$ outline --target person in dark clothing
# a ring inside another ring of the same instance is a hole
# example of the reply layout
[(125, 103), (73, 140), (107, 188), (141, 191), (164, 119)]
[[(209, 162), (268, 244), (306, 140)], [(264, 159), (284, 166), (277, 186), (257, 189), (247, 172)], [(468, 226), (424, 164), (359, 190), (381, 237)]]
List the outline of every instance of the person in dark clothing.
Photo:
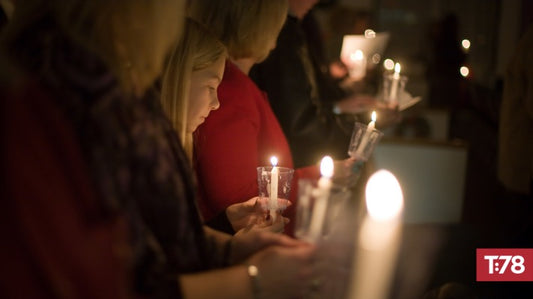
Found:
[(289, 0), (289, 14), (278, 38), (276, 47), (265, 61), (253, 67), (250, 73), (251, 77), (261, 89), (267, 92), (273, 110), (276, 115), (289, 142), (295, 166), (300, 167), (316, 163), (323, 155), (330, 155), (335, 159), (340, 160), (346, 158), (349, 141), (353, 126), (353, 122), (345, 122), (345, 118), (338, 114), (345, 113), (353, 114), (362, 112), (374, 103), (374, 99), (368, 96), (347, 94), (329, 74), (327, 63), (323, 61), (323, 52), (306, 34), (305, 28), (311, 26), (316, 28), (310, 20), (303, 23), (304, 18), (308, 12), (317, 1), (311, 0)]

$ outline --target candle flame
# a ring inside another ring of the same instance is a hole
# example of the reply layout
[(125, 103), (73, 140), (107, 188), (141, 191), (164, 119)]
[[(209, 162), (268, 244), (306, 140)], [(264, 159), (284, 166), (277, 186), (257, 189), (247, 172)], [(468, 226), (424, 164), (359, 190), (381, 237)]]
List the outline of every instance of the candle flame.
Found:
[(463, 77), (467, 77), (468, 76), (470, 71), (469, 72), (469, 68), (465, 66), (461, 66), (459, 71), (460, 73)]
[(376, 111), (372, 111), (371, 118), (371, 119), (374, 123), (377, 119), (377, 116)]
[(321, 160), (320, 171), (322, 176), (330, 178), (332, 177), (334, 170), (334, 164), (332, 159), (330, 156), (326, 156)]
[(386, 69), (390, 71), (394, 69), (394, 61), (392, 59), (386, 58), (388, 59), (385, 59), (383, 64), (385, 68)]
[(391, 220), (399, 216), (403, 207), (403, 196), (401, 187), (397, 179), (391, 172), (382, 169), (374, 173), (369, 179), (366, 186), (366, 203), (369, 216), (374, 219), (380, 221), (384, 221)]
[(400, 63), (395, 63), (394, 70), (395, 73), (399, 74), (401, 70), (401, 66)]
[(364, 32), (365, 39), (366, 38), (375, 38), (376, 36), (376, 32), (374, 30), (370, 29), (366, 29)]
[(354, 61), (358, 60), (362, 60), (364, 57), (364, 55), (362, 51), (360, 50), (356, 50), (354, 53), (350, 54), (350, 59)]
[(470, 48), (471, 44), (470, 40), (466, 39), (463, 39), (461, 42), (461, 44), (464, 50), (468, 50)]
[(278, 162), (278, 160), (276, 156), (272, 156), (270, 159), (271, 163), (273, 167), (277, 166)]

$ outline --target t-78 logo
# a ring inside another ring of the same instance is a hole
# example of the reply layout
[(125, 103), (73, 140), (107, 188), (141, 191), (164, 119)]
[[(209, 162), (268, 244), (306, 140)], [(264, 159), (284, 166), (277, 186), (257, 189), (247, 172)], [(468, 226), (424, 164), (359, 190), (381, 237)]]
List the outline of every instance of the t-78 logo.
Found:
[(476, 277), (476, 281), (533, 281), (533, 249), (513, 249), (509, 248), (495, 249), (476, 249), (476, 262), (477, 266)]

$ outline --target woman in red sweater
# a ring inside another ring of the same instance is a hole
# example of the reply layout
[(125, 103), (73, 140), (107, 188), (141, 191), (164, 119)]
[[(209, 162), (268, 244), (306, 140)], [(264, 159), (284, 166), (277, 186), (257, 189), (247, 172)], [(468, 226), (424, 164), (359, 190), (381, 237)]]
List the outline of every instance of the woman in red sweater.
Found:
[[(192, 2), (191, 9), (191, 16), (210, 28), (216, 28), (215, 32), (227, 47), (230, 57), (226, 64), (223, 79), (218, 89), (220, 108), (212, 113), (195, 133), (195, 164), (202, 191), (199, 207), (204, 217), (208, 222), (232, 204), (244, 201), (258, 194), (256, 167), (270, 165), (270, 156), (276, 156), (279, 160), (279, 166), (293, 168), (292, 155), (286, 138), (275, 115), (272, 111), (267, 97), (248, 76), (249, 71), (253, 65), (264, 60), (275, 46), (276, 40), (286, 17), (288, 8), (286, 0), (256, 0), (252, 1), (234, 0), (219, 0), (213, 1), (201, 0)], [(295, 170), (290, 198), (293, 203), (297, 194), (297, 181), (301, 178), (319, 178), (318, 164)], [(293, 218), (295, 205), (291, 205), (286, 213), (287, 217)], [(335, 165), (350, 167), (350, 162)], [(292, 232), (291, 226), (285, 232)]]

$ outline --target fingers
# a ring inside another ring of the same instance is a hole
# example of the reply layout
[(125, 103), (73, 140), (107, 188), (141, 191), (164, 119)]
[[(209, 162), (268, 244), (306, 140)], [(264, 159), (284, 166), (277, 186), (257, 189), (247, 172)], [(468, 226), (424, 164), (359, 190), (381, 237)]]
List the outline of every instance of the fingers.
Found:
[(269, 233), (270, 234), (265, 234), (261, 237), (264, 238), (263, 242), (267, 243), (270, 245), (275, 245), (285, 247), (296, 247), (300, 246), (309, 245), (309, 244), (300, 240), (296, 239), (293, 238), (283, 234)]

